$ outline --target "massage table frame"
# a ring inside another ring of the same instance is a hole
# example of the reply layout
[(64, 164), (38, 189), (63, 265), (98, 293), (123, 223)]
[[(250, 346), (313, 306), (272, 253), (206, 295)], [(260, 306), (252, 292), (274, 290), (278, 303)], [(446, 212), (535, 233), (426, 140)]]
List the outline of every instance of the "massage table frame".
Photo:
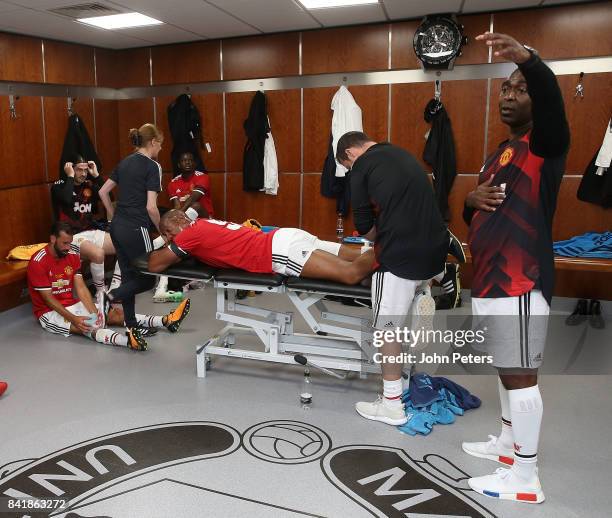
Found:
[[(369, 319), (333, 312), (326, 307), (324, 299), (327, 294), (338, 297), (370, 299), (370, 289), (362, 286), (351, 286), (325, 281), (285, 277), (274, 274), (253, 274), (246, 271), (215, 269), (189, 259), (167, 269), (163, 274), (178, 279), (205, 281), (216, 289), (216, 319), (227, 325), (196, 347), (196, 371), (198, 377), (205, 378), (213, 355), (289, 364), (295, 364), (294, 355), (299, 353), (305, 355), (311, 363), (327, 368), (359, 373), (363, 377), (369, 372), (380, 372), (380, 366), (371, 361), (376, 349), (372, 346), (371, 323)], [(290, 311), (278, 311), (241, 303), (235, 299), (237, 290), (254, 291), (287, 295), (293, 306), (304, 319), (311, 333), (297, 333), (294, 329), (294, 313)], [(262, 347), (260, 351), (240, 348), (237, 339), (243, 335), (257, 336)], [(140, 258), (134, 264), (143, 273), (155, 276), (147, 270), (146, 258)]]

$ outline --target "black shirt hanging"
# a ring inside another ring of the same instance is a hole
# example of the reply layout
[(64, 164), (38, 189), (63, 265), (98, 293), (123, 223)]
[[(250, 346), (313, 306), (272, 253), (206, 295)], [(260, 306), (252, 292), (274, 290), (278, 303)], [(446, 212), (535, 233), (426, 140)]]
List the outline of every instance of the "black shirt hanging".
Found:
[(168, 122), (173, 142), (173, 147), (171, 153), (171, 157), (174, 174), (180, 174), (178, 167), (178, 162), (181, 154), (188, 152), (193, 153), (196, 170), (204, 172), (206, 169), (200, 154), (200, 149), (202, 146), (202, 133), (201, 120), (199, 111), (192, 101), (189, 95), (185, 94), (181, 94), (168, 106), (167, 110)]
[(248, 191), (259, 191), (263, 189), (265, 176), (264, 171), (264, 155), (265, 141), (270, 130), (267, 114), (267, 103), (265, 94), (259, 90), (253, 97), (250, 108), (248, 117), (243, 124), (247, 139), (244, 150), (243, 165), (243, 190)]

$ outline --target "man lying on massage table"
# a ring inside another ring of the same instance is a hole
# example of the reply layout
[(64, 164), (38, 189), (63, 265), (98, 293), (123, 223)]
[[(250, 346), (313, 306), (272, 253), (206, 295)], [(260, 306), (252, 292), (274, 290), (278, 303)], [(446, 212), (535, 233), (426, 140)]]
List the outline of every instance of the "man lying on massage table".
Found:
[(290, 228), (280, 228), (269, 233), (265, 233), (234, 223), (210, 219), (199, 219), (193, 222), (181, 211), (174, 209), (167, 212), (160, 220), (160, 229), (169, 246), (152, 252), (149, 257), (148, 266), (150, 272), (159, 273), (184, 258), (191, 256), (212, 267), (242, 269), (253, 273), (278, 274), (289, 276), (328, 280), (346, 284), (356, 284), (373, 273), (375, 261), (373, 249), (368, 250), (362, 254), (359, 248), (322, 240), (300, 229)]

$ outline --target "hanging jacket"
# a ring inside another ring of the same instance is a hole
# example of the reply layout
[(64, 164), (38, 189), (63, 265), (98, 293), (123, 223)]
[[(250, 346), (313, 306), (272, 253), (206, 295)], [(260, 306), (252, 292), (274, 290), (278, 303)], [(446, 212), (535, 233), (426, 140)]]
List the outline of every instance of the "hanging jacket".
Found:
[(432, 99), (425, 109), (424, 117), (426, 122), (431, 123), (431, 126), (423, 154), (423, 160), (433, 168), (433, 184), (439, 209), (445, 221), (450, 220), (448, 198), (456, 176), (456, 159), (454, 139), (450, 120), (444, 107), (440, 101)]
[(175, 175), (180, 174), (178, 163), (181, 154), (187, 152), (193, 153), (195, 164), (195, 170), (205, 172), (206, 170), (200, 152), (203, 140), (200, 114), (197, 108), (193, 103), (189, 95), (185, 94), (180, 94), (167, 108), (167, 112), (168, 122), (173, 143), (171, 154), (172, 167)]
[[(331, 108), (333, 111), (332, 123), (333, 151), (335, 157), (338, 141), (344, 134), (350, 131), (363, 131), (362, 120), (362, 111), (347, 88), (345, 86), (341, 86), (332, 99)], [(345, 177), (347, 170), (343, 165), (336, 162), (336, 168), (335, 175), (339, 177)]]
[(579, 200), (600, 205), (606, 208), (612, 207), (612, 174), (610, 170), (610, 166), (612, 158), (612, 119), (608, 124), (602, 145), (596, 153), (586, 169), (578, 189), (577, 196)]
[(258, 91), (253, 97), (250, 108), (248, 117), (243, 124), (247, 139), (244, 150), (243, 165), (243, 190), (248, 191), (259, 191), (264, 189), (265, 179), (264, 164), (265, 142), (270, 128), (268, 122), (266, 98), (264, 92)]
[(329, 143), (328, 152), (322, 170), (320, 191), (322, 196), (336, 199), (336, 213), (346, 216), (349, 212), (350, 206), (350, 183), (347, 176), (336, 176), (336, 170), (337, 164), (335, 157), (333, 146), (333, 135), (331, 135)]
[(68, 177), (64, 171), (64, 166), (66, 162), (73, 162), (76, 155), (81, 155), (86, 161), (95, 161), (98, 171), (102, 171), (102, 165), (82, 119), (77, 114), (69, 115), (68, 126), (65, 137), (62, 152), (59, 161), (59, 179), (64, 180)]

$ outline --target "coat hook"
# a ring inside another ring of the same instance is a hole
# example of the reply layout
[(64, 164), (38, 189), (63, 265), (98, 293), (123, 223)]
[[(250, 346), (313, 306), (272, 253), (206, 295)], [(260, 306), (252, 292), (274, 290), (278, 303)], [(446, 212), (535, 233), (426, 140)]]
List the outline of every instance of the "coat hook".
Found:
[(441, 81), (439, 80), (435, 80), (435, 84), (434, 97), (436, 101), (440, 101), (441, 95)]
[(576, 87), (575, 88), (575, 93), (574, 97), (577, 97), (584, 98), (584, 88), (583, 84), (584, 72), (580, 72), (578, 83)]
[(74, 114), (73, 109), (73, 104), (76, 100), (76, 98), (73, 98), (69, 96), (67, 98), (67, 107), (68, 115), (69, 117), (73, 115)]
[(9, 94), (9, 114), (11, 119), (13, 120), (17, 119), (17, 115), (15, 101), (19, 99), (18, 95), (17, 97), (11, 94), (10, 96)]

